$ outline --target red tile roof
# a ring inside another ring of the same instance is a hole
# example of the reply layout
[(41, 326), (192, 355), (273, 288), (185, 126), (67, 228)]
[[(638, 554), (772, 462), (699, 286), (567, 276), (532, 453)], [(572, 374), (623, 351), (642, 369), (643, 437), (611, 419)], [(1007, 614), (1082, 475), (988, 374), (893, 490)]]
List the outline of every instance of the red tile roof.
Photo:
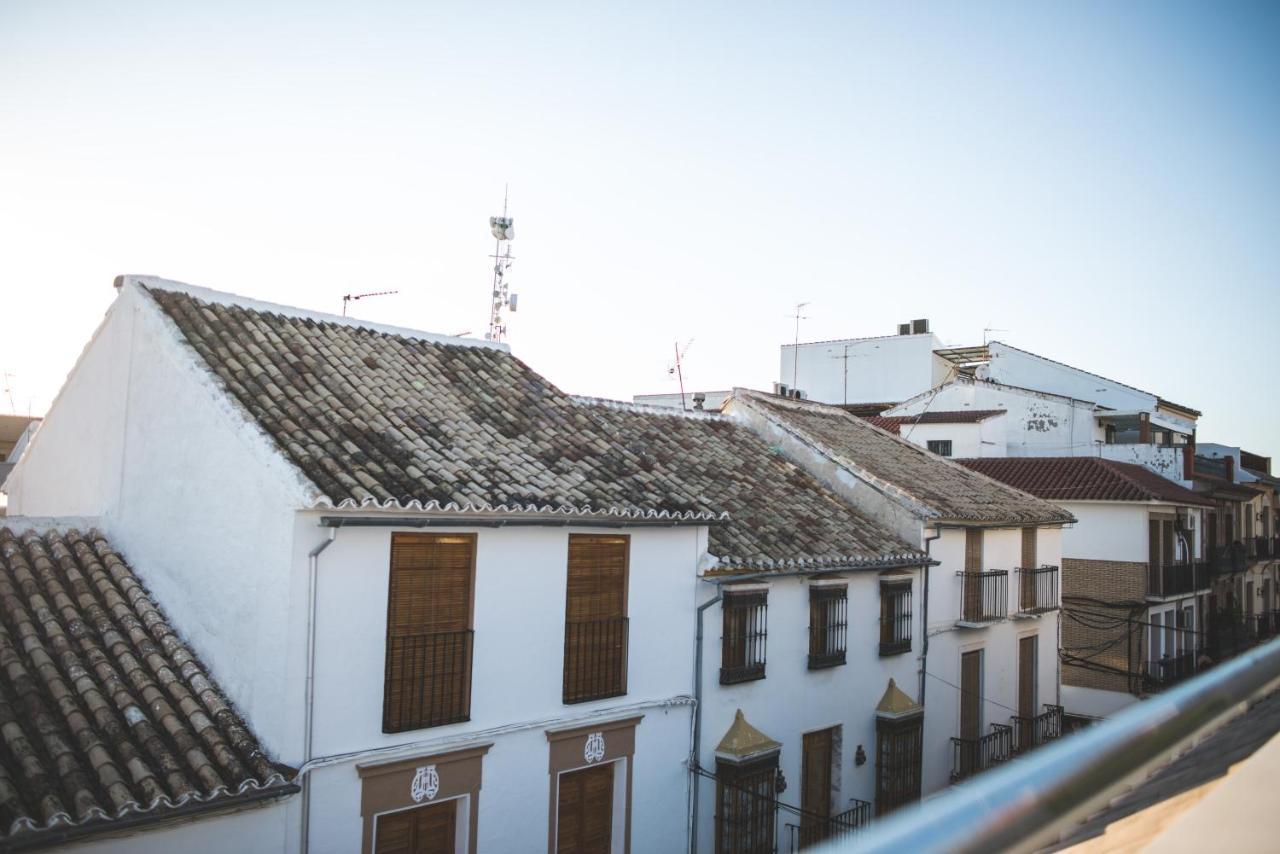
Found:
[(0, 850), (116, 830), (121, 820), (145, 818), (161, 822), (205, 804), (212, 809), (294, 792), (298, 787), (284, 779), (289, 770), (272, 762), (197, 659), (171, 627), (130, 568), (99, 533), (70, 530), (39, 533), (0, 526)]
[(892, 433), (899, 434), (901, 425), (914, 423), (925, 424), (953, 424), (978, 423), (994, 416), (1004, 414), (1006, 410), (996, 409), (994, 410), (960, 410), (927, 412), (916, 415), (892, 416), (879, 415), (869, 416), (862, 416), (866, 421)]
[(1137, 502), (1158, 501), (1183, 505), (1212, 506), (1210, 502), (1190, 490), (1139, 465), (1091, 457), (1009, 457), (1005, 458), (961, 459), (955, 461), (975, 471), (1042, 498), (1055, 501), (1098, 501)]

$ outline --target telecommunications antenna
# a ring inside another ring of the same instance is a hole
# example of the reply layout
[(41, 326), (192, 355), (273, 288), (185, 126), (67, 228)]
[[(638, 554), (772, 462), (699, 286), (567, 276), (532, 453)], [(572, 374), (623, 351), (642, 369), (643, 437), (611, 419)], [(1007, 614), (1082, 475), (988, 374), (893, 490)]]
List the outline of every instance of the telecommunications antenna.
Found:
[(517, 308), (517, 295), (510, 292), (509, 284), (506, 280), (506, 275), (514, 258), (510, 251), (510, 244), (514, 237), (513, 218), (508, 215), (508, 187), (504, 187), (504, 204), (502, 216), (489, 218), (491, 232), (495, 240), (495, 253), (490, 256), (493, 260), (493, 279), (491, 291), (489, 328), (485, 336), (486, 340), (501, 341), (505, 338), (507, 331), (504, 316), (504, 311), (516, 312)]

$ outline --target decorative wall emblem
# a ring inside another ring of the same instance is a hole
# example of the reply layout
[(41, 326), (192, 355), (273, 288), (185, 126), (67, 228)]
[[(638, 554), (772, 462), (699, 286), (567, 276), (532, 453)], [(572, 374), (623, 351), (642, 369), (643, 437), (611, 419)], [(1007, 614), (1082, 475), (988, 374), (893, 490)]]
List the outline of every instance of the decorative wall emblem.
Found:
[(435, 765), (417, 767), (411, 786), (410, 792), (412, 799), (416, 802), (433, 799), (439, 791), (440, 778)]
[(589, 764), (593, 764), (602, 760), (605, 754), (605, 740), (602, 732), (596, 732), (588, 735), (585, 742), (584, 751), (584, 759)]

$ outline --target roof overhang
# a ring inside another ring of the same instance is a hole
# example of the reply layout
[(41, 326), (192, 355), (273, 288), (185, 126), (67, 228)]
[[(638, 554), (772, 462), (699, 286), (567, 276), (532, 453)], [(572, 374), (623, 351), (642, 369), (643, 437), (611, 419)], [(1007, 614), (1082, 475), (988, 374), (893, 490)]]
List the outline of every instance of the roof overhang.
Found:
[(576, 516), (557, 514), (533, 515), (488, 515), (461, 513), (445, 514), (402, 515), (371, 512), (319, 516), (320, 527), (401, 527), (416, 528), (439, 527), (480, 527), (487, 528), (522, 527), (651, 528), (696, 527), (724, 524), (727, 520), (722, 518), (636, 517), (603, 515), (595, 516)]

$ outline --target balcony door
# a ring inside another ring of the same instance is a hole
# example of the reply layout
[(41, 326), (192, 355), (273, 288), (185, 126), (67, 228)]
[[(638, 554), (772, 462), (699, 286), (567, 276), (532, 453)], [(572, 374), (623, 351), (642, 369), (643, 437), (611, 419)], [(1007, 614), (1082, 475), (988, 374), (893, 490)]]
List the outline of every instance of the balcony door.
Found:
[(1035, 717), (1037, 713), (1038, 675), (1037, 663), (1038, 647), (1038, 635), (1032, 635), (1019, 639), (1019, 664), (1018, 711), (1019, 717), (1027, 719)]
[(960, 734), (960, 739), (975, 740), (981, 736), (982, 720), (982, 688), (983, 650), (962, 653), (961, 660)]
[(807, 845), (825, 839), (830, 812), (832, 785), (832, 756), (834, 740), (834, 729), (825, 729), (803, 735), (801, 808), (803, 812), (801, 820), (801, 845)]
[(612, 850), (614, 795), (614, 763), (608, 763), (561, 774), (559, 780), (559, 796), (557, 814), (556, 854), (608, 854)]

